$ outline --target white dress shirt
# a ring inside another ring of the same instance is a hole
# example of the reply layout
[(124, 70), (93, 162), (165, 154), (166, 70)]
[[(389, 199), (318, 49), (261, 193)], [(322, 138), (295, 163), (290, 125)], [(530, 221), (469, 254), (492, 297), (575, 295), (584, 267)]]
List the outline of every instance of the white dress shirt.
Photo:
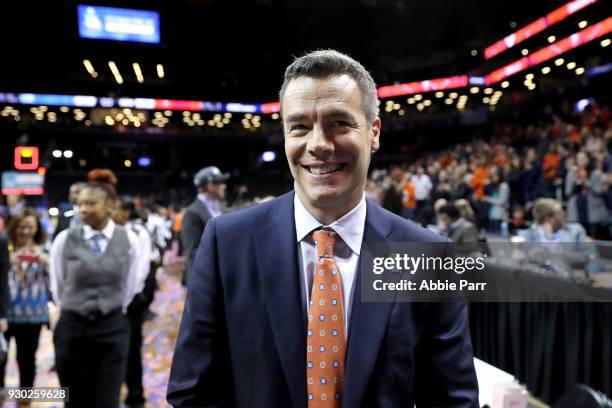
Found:
[(144, 289), (146, 279), (151, 269), (152, 253), (152, 244), (150, 234), (144, 226), (133, 222), (134, 221), (128, 221), (125, 226), (127, 229), (136, 233), (139, 241), (140, 249), (139, 268), (138, 283), (135, 294), (141, 293)]
[[(344, 302), (345, 334), (348, 335), (354, 289), (354, 284), (364, 231), (367, 207), (364, 195), (359, 203), (344, 216), (327, 226), (335, 231), (339, 236), (334, 249), (334, 261), (339, 269), (342, 281), (343, 298)], [(295, 193), (294, 200), (294, 215), (296, 227), (298, 249), (301, 256), (301, 262), (298, 262), (302, 278), (302, 299), (305, 306), (304, 310), (308, 310), (311, 290), (314, 277), (315, 266), (318, 262), (316, 255), (316, 247), (312, 238), (312, 231), (323, 226), (304, 206)]]
[(164, 218), (155, 212), (151, 212), (148, 217), (144, 225), (148, 231), (153, 244), (152, 249), (152, 253), (151, 255), (153, 259), (160, 262), (162, 261), (161, 256), (160, 248), (165, 248), (167, 245), (167, 241), (172, 237), (172, 233), (166, 225)]
[[(52, 245), (50, 255), (50, 266), (49, 270), (50, 280), (50, 288), (57, 306), (61, 307), (60, 302), (63, 289), (64, 279), (66, 268), (66, 261), (63, 255), (65, 243), (69, 230), (64, 230), (57, 236)], [(127, 233), (130, 246), (130, 258), (129, 270), (126, 283), (126, 290), (124, 295), (123, 308), (124, 313), (131, 302), (141, 284), (139, 280), (142, 274), (141, 267), (141, 246), (138, 236), (132, 231), (127, 228)], [(109, 242), (113, 235), (115, 228), (115, 221), (109, 220), (105, 228), (99, 231), (95, 230), (88, 225), (83, 225), (83, 239), (91, 244), (93, 236), (101, 233), (101, 237), (98, 242), (103, 254), (106, 249)]]
[(214, 218), (222, 214), (221, 203), (217, 200), (209, 197), (202, 193), (198, 193), (197, 197), (205, 206), (212, 217)]
[(414, 175), (411, 180), (414, 185), (415, 189), (415, 199), (418, 201), (424, 200), (429, 198), (430, 191), (433, 187), (430, 177), (425, 174), (420, 175)]

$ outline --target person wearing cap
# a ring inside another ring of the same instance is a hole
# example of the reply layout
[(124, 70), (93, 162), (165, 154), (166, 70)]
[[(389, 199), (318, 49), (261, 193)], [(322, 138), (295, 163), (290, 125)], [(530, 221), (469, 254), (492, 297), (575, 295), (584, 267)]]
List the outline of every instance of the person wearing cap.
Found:
[(188, 206), (184, 213), (181, 233), (180, 237), (184, 253), (187, 260), (183, 283), (187, 284), (197, 249), (207, 222), (212, 218), (219, 216), (223, 210), (223, 203), (226, 187), (225, 181), (229, 178), (229, 174), (221, 172), (219, 168), (214, 166), (208, 166), (198, 171), (194, 178), (194, 184), (198, 192), (196, 199)]
[(372, 271), (358, 265), (363, 243), (441, 243), (437, 247), (445, 250), (448, 240), (388, 211), (364, 196), (371, 155), (379, 149), (381, 120), (378, 114), (376, 85), (364, 67), (352, 58), (333, 50), (321, 50), (296, 59), (287, 69), (280, 95), (285, 152), (296, 189), (268, 202), (212, 218), (207, 224), (191, 270), (191, 276), (168, 385), (167, 399), (174, 408), (201, 407), (297, 408), (414, 407), (478, 408), (478, 393), (466, 304), (448, 302), (426, 303), (391, 301), (369, 302), (362, 300), (362, 282)]

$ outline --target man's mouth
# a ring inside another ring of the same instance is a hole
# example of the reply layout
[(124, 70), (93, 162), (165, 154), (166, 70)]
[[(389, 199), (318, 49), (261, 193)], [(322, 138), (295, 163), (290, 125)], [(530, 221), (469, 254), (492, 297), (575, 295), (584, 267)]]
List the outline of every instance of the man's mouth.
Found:
[(335, 163), (331, 164), (312, 166), (304, 166), (311, 174), (316, 175), (324, 175), (333, 173), (342, 170), (346, 165), (346, 163)]

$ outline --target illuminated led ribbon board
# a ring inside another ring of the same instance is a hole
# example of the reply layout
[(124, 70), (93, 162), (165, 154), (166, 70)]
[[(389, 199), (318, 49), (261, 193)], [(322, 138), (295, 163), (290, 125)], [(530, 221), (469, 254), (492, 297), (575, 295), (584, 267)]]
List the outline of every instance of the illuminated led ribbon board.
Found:
[(381, 98), (386, 98), (404, 95), (423, 93), (427, 92), (466, 87), (468, 84), (468, 75), (461, 75), (445, 78), (441, 78), (408, 83), (378, 87), (378, 96)]
[(120, 98), (101, 97), (80, 95), (41, 94), (27, 93), (0, 93), (0, 103), (29, 105), (62, 106), (78, 108), (91, 108), (95, 107), (114, 108), (125, 108), (151, 110), (200, 111), (246, 113), (271, 113), (278, 112), (280, 107), (278, 103), (254, 104), (216, 102), (146, 98), (130, 98), (126, 97)]
[(516, 45), (532, 37), (550, 27), (564, 20), (580, 10), (598, 1), (599, 0), (575, 0), (567, 3), (544, 16), (498, 41), (485, 49), (484, 54), (486, 60), (490, 59), (510, 49)]
[[(107, 108), (124, 108), (152, 110), (190, 111), (270, 114), (280, 112), (280, 102), (253, 104), (146, 98), (116, 98), (79, 95), (37, 94), (29, 93), (0, 93), (0, 103), (11, 104), (61, 106), (84, 108), (102, 107)], [(565, 53), (575, 48), (612, 32), (612, 16), (598, 23), (522, 58), (490, 73), (483, 78), (463, 75), (378, 87), (378, 97), (383, 98), (460, 88), (470, 85), (480, 86), (493, 84), (522, 71)]]
[[(280, 102), (256, 104), (213, 102), (184, 100), (142, 98), (115, 98), (78, 95), (64, 95), (21, 93), (17, 94), (5, 93), (0, 93), (0, 103), (7, 103), (29, 105), (64, 106), (82, 108), (91, 108), (99, 106), (106, 108), (123, 108), (153, 110), (229, 112), (234, 113), (272, 114), (280, 111)], [(465, 87), (474, 80), (478, 80), (478, 77), (472, 77), (468, 82), (468, 76), (463, 75), (446, 78), (442, 78), (381, 87), (377, 90), (379, 97), (384, 98), (403, 95)]]
[(485, 76), (485, 81), (486, 85), (491, 85), (513, 75), (561, 55), (571, 50), (598, 38), (608, 34), (612, 31), (612, 16), (598, 23), (597, 23), (539, 50), (534, 52), (528, 56), (522, 58), (496, 70)]

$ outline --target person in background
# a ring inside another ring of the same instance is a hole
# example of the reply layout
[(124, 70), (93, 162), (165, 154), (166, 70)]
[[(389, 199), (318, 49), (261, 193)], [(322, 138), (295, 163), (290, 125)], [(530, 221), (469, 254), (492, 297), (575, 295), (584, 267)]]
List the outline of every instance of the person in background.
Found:
[(177, 255), (182, 255), (182, 246), (180, 240), (180, 233), (182, 229), (183, 220), (184, 214), (184, 209), (180, 208), (179, 209), (177, 205), (177, 209), (172, 223), (172, 239), (178, 243), (178, 251)]
[(124, 380), (129, 346), (129, 322), (125, 313), (141, 284), (138, 279), (141, 274), (141, 244), (137, 235), (132, 231), (116, 224), (111, 217), (117, 198), (115, 188), (117, 180), (112, 171), (105, 169), (96, 169), (89, 172), (87, 185), (80, 193), (78, 199), (79, 211), (82, 225), (62, 231), (54, 241), (51, 250), (50, 276), (52, 293), (61, 313), (54, 331), (54, 340), (57, 372), (61, 387), (70, 387), (70, 400), (65, 407), (118, 407), (121, 385)]
[(509, 205), (510, 201), (510, 189), (507, 183), (502, 178), (501, 169), (498, 167), (493, 167), (490, 172), (490, 182), (485, 189), (487, 195), (484, 196), (482, 200), (490, 205), (488, 212), (488, 224), (487, 231), (491, 233), (507, 235), (507, 224), (504, 227), (504, 223), (507, 223)]
[(187, 263), (183, 279), (183, 283), (187, 286), (195, 255), (198, 247), (205, 227), (209, 220), (222, 214), (224, 206), (223, 202), (225, 196), (226, 186), (225, 182), (229, 178), (229, 174), (223, 173), (216, 166), (208, 166), (198, 171), (195, 176), (193, 181), (198, 193), (197, 197), (187, 208), (184, 213), (181, 234), (181, 238), (183, 250)]
[(475, 225), (471, 222), (461, 217), (459, 210), (455, 204), (444, 204), (437, 212), (439, 218), (445, 229), (442, 232), (454, 242), (453, 248), (455, 248), (455, 252), (463, 254), (470, 252), (476, 248), (474, 244), (479, 242), (479, 234)]
[(139, 284), (135, 291), (137, 293), (127, 309), (127, 315), (130, 321), (130, 340), (125, 381), (128, 392), (125, 403), (129, 408), (144, 407), (145, 402), (143, 386), (142, 347), (142, 327), (148, 305), (148, 298), (153, 295), (155, 282), (152, 282), (153, 287), (146, 287), (152, 283), (147, 279), (151, 268), (151, 238), (145, 227), (139, 222), (137, 210), (133, 199), (129, 197), (121, 197), (116, 210), (113, 215), (113, 219), (116, 224), (124, 227), (137, 235), (140, 243), (140, 272), (138, 280)]
[(229, 211), (234, 211), (240, 209), (245, 208), (251, 205), (251, 199), (249, 199), (249, 194), (250, 194), (248, 185), (245, 183), (238, 185), (234, 188), (234, 192), (231, 207), (226, 210)]
[(536, 201), (532, 209), (534, 224), (528, 229), (524, 235), (528, 238), (527, 241), (532, 242), (556, 243), (561, 242), (571, 243), (572, 242), (577, 243), (589, 241), (586, 230), (580, 223), (572, 222), (566, 222), (566, 216), (560, 203), (553, 199), (547, 198), (541, 198)]
[(414, 186), (414, 191), (416, 202), (416, 208), (414, 218), (422, 224), (426, 223), (426, 214), (427, 208), (430, 204), (430, 194), (433, 188), (433, 184), (429, 176), (425, 172), (424, 168), (421, 166), (417, 166), (417, 174), (413, 176), (411, 180)]
[(24, 197), (21, 195), (7, 195), (6, 199), (6, 203), (8, 211), (9, 219), (19, 214), (25, 208), (26, 204)]
[(542, 186), (541, 191), (543, 196), (553, 198), (555, 197), (556, 184), (555, 184), (558, 179), (561, 167), (561, 160), (562, 158), (559, 152), (559, 145), (555, 143), (551, 143), (546, 153), (543, 158), (542, 165)]
[(159, 206), (153, 203), (146, 203), (142, 205), (141, 218), (146, 228), (150, 235), (152, 242), (152, 257), (156, 263), (155, 268), (161, 265), (161, 261), (163, 257), (163, 253), (171, 236), (171, 232), (166, 224), (166, 220), (159, 212)]
[(432, 220), (432, 224), (428, 228), (436, 232), (441, 233), (445, 230), (445, 226), (442, 222), (438, 216), (438, 211), (449, 202), (444, 198), (439, 198), (434, 202), (433, 207), (433, 211), (435, 215), (435, 220)]
[(566, 144), (564, 143), (558, 143), (557, 147), (557, 151), (560, 158), (560, 162), (559, 169), (557, 174), (557, 178), (553, 182), (555, 189), (555, 194), (553, 198), (555, 198), (559, 201), (566, 201), (565, 190), (565, 180), (567, 176), (568, 167), (567, 164), (568, 160), (570, 160), (571, 156)]
[(171, 237), (171, 229), (167, 226), (166, 221), (160, 214), (161, 210), (155, 203), (145, 203), (142, 207), (140, 214), (144, 226), (148, 232), (151, 239), (151, 257), (150, 270), (145, 285), (146, 297), (146, 309), (145, 320), (152, 320), (156, 314), (148, 309), (154, 297), (154, 293), (157, 287), (156, 272), (163, 262), (163, 256)]
[(477, 201), (481, 201), (485, 195), (485, 191), (484, 191), (486, 183), (489, 178), (489, 171), (487, 165), (486, 158), (482, 157), (477, 160), (477, 166), (472, 177), (470, 181), (470, 187), (474, 190), (474, 194)]
[(417, 207), (417, 203), (415, 193), (415, 186), (412, 180), (412, 174), (407, 171), (400, 186), (402, 193), (402, 199), (403, 207), (401, 215), (407, 219), (413, 219)]
[(465, 199), (457, 199), (454, 203), (458, 209), (461, 217), (474, 224), (477, 228), (479, 227), (476, 220), (476, 216), (471, 204), (469, 200)]
[(449, 200), (451, 196), (451, 190), (452, 190), (450, 177), (448, 172), (445, 170), (440, 170), (437, 177), (437, 181), (434, 185), (431, 195), (431, 199), (435, 202), (437, 199), (442, 198)]
[(383, 203), (382, 202), (379, 189), (377, 187), (376, 183), (372, 180), (368, 180), (366, 184), (366, 198), (374, 201), (378, 203), (379, 204)]
[(600, 168), (597, 168), (589, 156), (586, 152), (581, 151), (577, 154), (576, 163), (568, 172), (566, 176), (565, 192), (569, 199), (567, 205), (567, 217), (569, 221), (580, 223), (589, 233), (595, 239), (608, 239), (609, 235), (607, 229), (608, 217), (608, 213), (603, 196), (606, 186), (604, 182), (604, 175)]
[[(8, 239), (4, 233), (0, 233), (0, 332), (4, 333), (8, 330), (7, 311), (9, 298), (8, 277), (10, 267)], [(7, 350), (0, 350), (0, 361), (4, 360), (6, 357)]]
[[(554, 253), (561, 254), (566, 262), (574, 269), (585, 270), (589, 269), (589, 260), (598, 258), (596, 247), (592, 244), (592, 240), (588, 237), (585, 229), (580, 223), (566, 222), (566, 217), (560, 203), (551, 198), (541, 198), (536, 201), (532, 210), (535, 223), (530, 228), (519, 233), (529, 243), (544, 244), (534, 247), (534, 253), (540, 254), (544, 260), (548, 258), (547, 254)], [(557, 273), (566, 274), (570, 271), (558, 271)]]
[(54, 240), (60, 232), (71, 227), (80, 225), (80, 220), (78, 210), (77, 200), (80, 192), (86, 185), (88, 183), (82, 182), (76, 182), (71, 185), (69, 189), (69, 201), (73, 207), (71, 210), (66, 211), (62, 213), (58, 220), (57, 227), (56, 226), (53, 236)]
[(472, 191), (469, 185), (465, 180), (466, 176), (466, 172), (463, 168), (459, 168), (454, 171), (453, 175), (453, 179), (452, 186), (449, 196), (450, 201), (455, 201), (461, 199), (466, 199), (470, 198)]
[[(36, 371), (35, 357), (42, 326), (49, 324), (48, 299), (48, 269), (49, 261), (44, 249), (46, 238), (45, 232), (41, 226), (39, 217), (33, 208), (24, 208), (22, 212), (14, 215), (8, 227), (10, 266), (8, 277), (10, 297), (6, 314), (8, 323), (8, 329), (4, 334), (7, 344), (13, 336), (16, 342), (17, 350), (17, 359), (20, 377), (20, 387), (33, 387)], [(0, 386), (4, 386), (4, 379), (6, 360), (0, 366)]]
[(542, 166), (535, 149), (529, 148), (526, 152), (523, 161), (523, 170), (521, 175), (523, 194), (523, 198), (525, 202), (525, 207), (529, 209), (540, 195), (539, 188), (539, 180), (541, 176), (541, 172)]
[(512, 212), (512, 214), (508, 222), (510, 233), (513, 235), (517, 234), (519, 231), (527, 229), (529, 227), (526, 221), (525, 212), (522, 207), (515, 207)]
[(447, 204), (448, 204), (448, 201), (444, 198), (438, 198), (434, 203), (433, 208), (435, 213), (437, 214), (440, 209)]
[(383, 178), (381, 185), (382, 193), (382, 207), (391, 212), (395, 214), (400, 214), (403, 207), (402, 204), (402, 196), (398, 188), (398, 186), (393, 177), (386, 174)]

